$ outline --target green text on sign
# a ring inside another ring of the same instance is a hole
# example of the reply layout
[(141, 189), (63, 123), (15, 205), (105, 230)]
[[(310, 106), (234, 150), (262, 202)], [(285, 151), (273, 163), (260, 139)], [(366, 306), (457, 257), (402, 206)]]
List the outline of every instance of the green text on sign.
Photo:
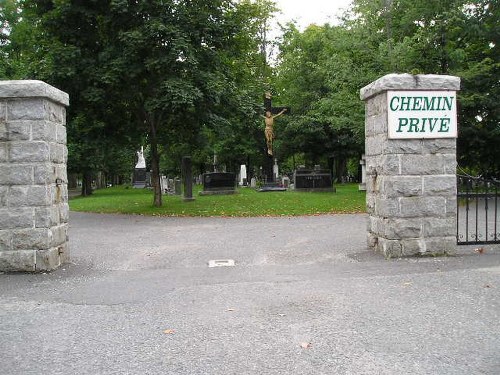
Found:
[(388, 91), (388, 122), (389, 138), (394, 139), (446, 138), (457, 138), (456, 104), (456, 91)]

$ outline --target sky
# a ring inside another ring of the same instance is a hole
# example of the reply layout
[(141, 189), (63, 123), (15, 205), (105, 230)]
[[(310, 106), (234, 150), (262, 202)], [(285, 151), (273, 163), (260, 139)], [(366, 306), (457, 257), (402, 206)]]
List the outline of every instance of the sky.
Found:
[(302, 31), (308, 26), (313, 23), (320, 25), (327, 23), (335, 24), (335, 17), (342, 15), (342, 9), (346, 9), (352, 0), (274, 0), (283, 13), (278, 15), (277, 16), (278, 21), (283, 24), (293, 19), (297, 21), (300, 29)]

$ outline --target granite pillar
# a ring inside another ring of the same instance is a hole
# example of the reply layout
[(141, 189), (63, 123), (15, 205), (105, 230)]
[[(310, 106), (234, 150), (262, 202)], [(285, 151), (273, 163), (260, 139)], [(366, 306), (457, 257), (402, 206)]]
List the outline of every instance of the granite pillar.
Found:
[[(407, 98), (417, 98), (434, 93), (438, 96), (457, 92), (460, 87), (460, 78), (451, 76), (395, 74), (390, 73), (360, 90), (361, 99), (365, 101), (366, 165), (367, 212), (369, 216), (368, 231), (368, 245), (388, 258), (421, 255), (434, 255), (453, 254), (456, 249), (457, 194), (456, 189), (456, 136), (451, 133), (442, 138), (433, 138), (444, 136), (439, 131), (449, 130), (447, 126), (438, 125), (424, 129), (427, 120), (411, 120), (407, 122), (414, 127), (408, 127), (402, 119), (394, 131), (402, 133), (405, 129), (415, 134), (405, 134), (409, 139), (396, 139), (389, 137), (389, 127), (388, 112), (398, 107), (398, 100), (388, 101), (389, 94), (404, 92), (406, 96), (400, 102), (399, 109), (416, 112), (427, 109), (430, 116), (439, 116), (437, 101)], [(446, 119), (446, 124), (451, 120)]]
[(69, 101), (67, 94), (41, 81), (0, 81), (0, 271), (13, 271), (36, 272), (53, 270), (69, 259), (68, 236), (68, 219), (69, 213), (67, 183), (66, 111)]

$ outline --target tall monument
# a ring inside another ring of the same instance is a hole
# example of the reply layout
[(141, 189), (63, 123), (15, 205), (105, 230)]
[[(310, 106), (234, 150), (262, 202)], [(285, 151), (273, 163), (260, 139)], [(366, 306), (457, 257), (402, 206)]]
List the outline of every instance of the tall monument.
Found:
[(138, 161), (137, 162), (134, 170), (133, 179), (133, 187), (136, 188), (145, 188), (147, 185), (147, 177), (146, 164), (144, 156), (144, 150), (142, 146), (141, 145), (141, 150), (137, 152)]
[(263, 117), (265, 121), (265, 133), (267, 149), (267, 162), (265, 168), (265, 172), (267, 180), (266, 183), (275, 183), (275, 179), (273, 171), (274, 167), (273, 163), (274, 159), (274, 155), (273, 144), (275, 138), (274, 127), (274, 119), (286, 113), (290, 113), (290, 107), (272, 107), (272, 96), (270, 92), (266, 92), (264, 96), (264, 104), (265, 114)]

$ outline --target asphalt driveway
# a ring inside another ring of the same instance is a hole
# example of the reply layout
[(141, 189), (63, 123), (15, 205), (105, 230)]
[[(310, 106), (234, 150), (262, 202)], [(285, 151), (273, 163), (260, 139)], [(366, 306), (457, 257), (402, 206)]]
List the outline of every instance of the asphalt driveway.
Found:
[[(169, 218), (71, 213), (70, 224), (71, 263), (50, 274), (0, 274), (0, 373), (9, 374), (500, 374), (500, 246), (489, 246), (483, 254), (475, 253), (473, 247), (460, 247), (457, 257), (394, 260), (388, 261), (368, 251), (365, 244), (366, 215), (331, 215), (290, 218)], [(208, 267), (209, 260), (235, 260), (232, 267)]]

